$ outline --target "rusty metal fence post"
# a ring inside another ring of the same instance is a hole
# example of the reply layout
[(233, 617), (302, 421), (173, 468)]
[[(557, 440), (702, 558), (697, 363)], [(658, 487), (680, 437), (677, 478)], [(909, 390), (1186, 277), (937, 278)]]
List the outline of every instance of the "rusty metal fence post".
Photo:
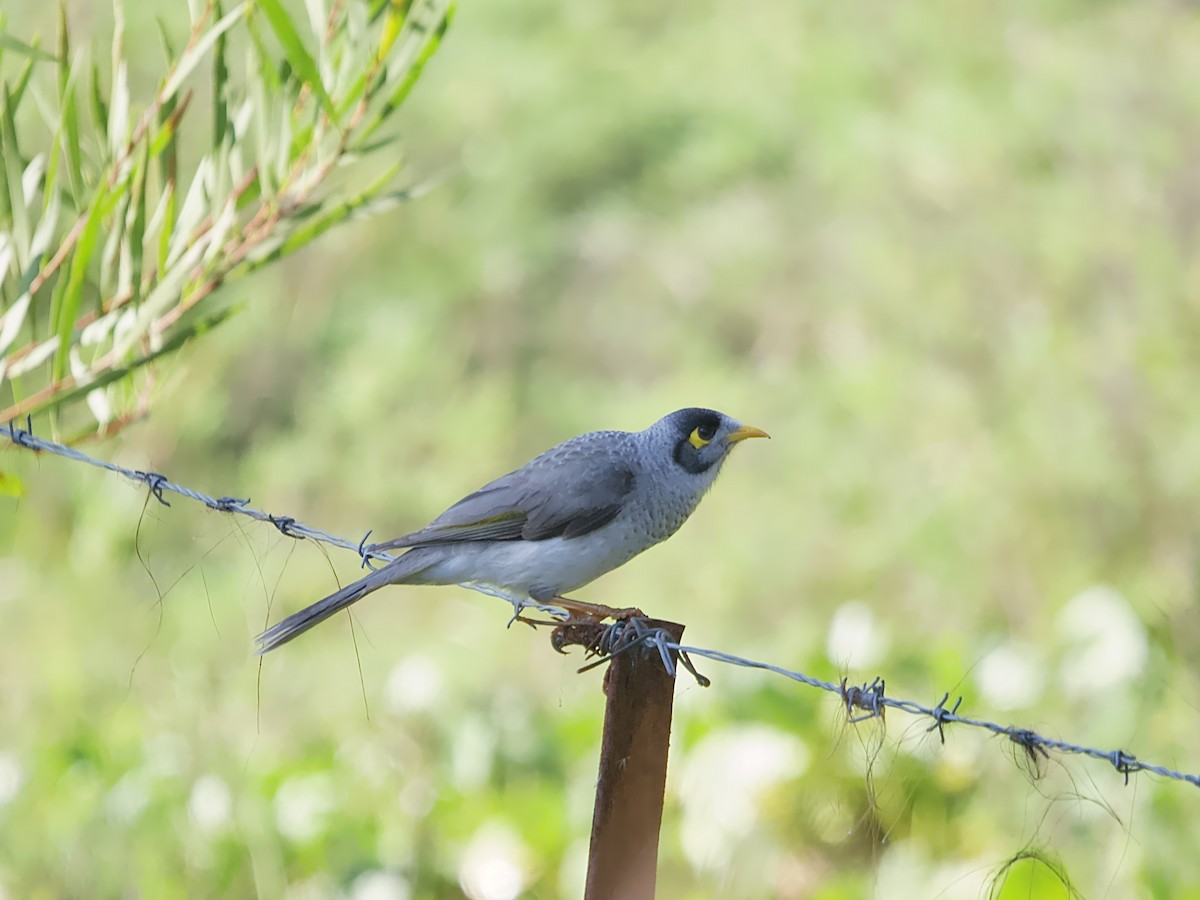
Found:
[[(675, 679), (665, 668), (658, 651), (640, 648), (613, 656), (605, 673), (604, 690), (607, 697), (584, 900), (650, 900), (654, 897), (658, 848), (663, 808)], [(651, 619), (645, 625), (669, 631), (675, 643), (681, 642), (684, 625)]]

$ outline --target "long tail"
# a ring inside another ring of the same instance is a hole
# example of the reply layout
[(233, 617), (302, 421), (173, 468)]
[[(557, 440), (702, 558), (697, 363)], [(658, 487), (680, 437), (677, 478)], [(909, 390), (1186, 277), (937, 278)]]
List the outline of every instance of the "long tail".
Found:
[(278, 622), (255, 638), (257, 655), (262, 655), (287, 643), (347, 607), (385, 585), (403, 582), (428, 566), (428, 562), (420, 559), (420, 555), (410, 551), (398, 559)]

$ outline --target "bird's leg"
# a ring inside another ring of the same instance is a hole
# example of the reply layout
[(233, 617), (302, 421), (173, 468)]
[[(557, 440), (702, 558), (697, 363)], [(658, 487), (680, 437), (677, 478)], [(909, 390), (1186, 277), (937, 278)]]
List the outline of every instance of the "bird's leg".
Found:
[(555, 595), (547, 604), (562, 609), (574, 616), (599, 620), (609, 618), (615, 621), (622, 621), (636, 617), (644, 618), (645, 614), (640, 609), (632, 607), (624, 608), (615, 608), (601, 604), (594, 604), (575, 600)]

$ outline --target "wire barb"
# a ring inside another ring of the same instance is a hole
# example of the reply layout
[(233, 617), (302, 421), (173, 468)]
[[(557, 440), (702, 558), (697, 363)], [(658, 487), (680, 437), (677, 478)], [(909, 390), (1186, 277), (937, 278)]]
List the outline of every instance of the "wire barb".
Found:
[(139, 480), (143, 481), (148, 487), (151, 493), (160, 504), (169, 507), (171, 504), (163, 497), (164, 486), (167, 482), (166, 477), (158, 473), (141, 471), (140, 470), (135, 473)]
[(377, 571), (378, 567), (371, 561), (378, 556), (374, 550), (374, 545), (367, 544), (367, 542), (373, 532), (373, 529), (367, 531), (364, 535), (357, 548), (360, 559), (360, 568), (367, 568), (373, 571)]
[(948, 692), (943, 695), (937, 706), (932, 709), (930, 714), (934, 721), (925, 731), (930, 732), (936, 729), (938, 731), (941, 744), (945, 745), (945, 732), (944, 727), (947, 722), (952, 722), (956, 720), (956, 714), (963, 700), (961, 696), (957, 698), (952, 709), (946, 710), (945, 704), (949, 697)]
[[(855, 686), (848, 686), (846, 677), (841, 680), (840, 693), (851, 725), (873, 718), (884, 718), (885, 702), (885, 681), (877, 676), (869, 685)], [(851, 715), (854, 709), (866, 710), (865, 714), (855, 717)]]
[(290, 516), (282, 516), (268, 515), (268, 521), (278, 529), (283, 535), (299, 540), (305, 539), (305, 535), (295, 529), (297, 523), (296, 519)]
[(237, 498), (229, 496), (217, 498), (212, 503), (205, 503), (208, 507), (217, 511), (226, 512), (238, 512), (250, 502), (250, 498)]
[[(582, 673), (634, 648), (656, 651), (665, 670), (674, 677), (677, 659), (703, 687), (712, 683), (695, 669), (691, 656), (720, 663), (763, 671), (840, 696), (850, 723), (884, 717), (887, 707), (933, 720), (926, 731), (937, 730), (944, 744), (946, 724), (957, 724), (988, 731), (1023, 748), (1032, 760), (1048, 759), (1051, 751), (1107, 761), (1129, 782), (1129, 775), (1144, 772), (1200, 787), (1200, 773), (1187, 773), (1143, 761), (1122, 749), (1107, 751), (1048, 738), (1031, 730), (960, 715), (961, 697), (947, 710), (948, 692), (933, 708), (914, 701), (886, 696), (883, 677), (856, 687), (844, 678), (836, 684), (776, 665), (708, 648), (679, 644), (665, 628), (651, 626), (645, 618), (633, 617), (606, 624), (594, 619), (571, 619), (562, 609), (510, 594), (489, 585), (464, 582), (463, 587), (503, 599), (514, 607), (512, 622), (552, 626), (551, 644), (560, 653), (566, 646), (581, 645), (591, 662), (579, 669)], [(146, 486), (157, 500), (166, 505), (165, 492), (185, 497), (218, 511), (237, 514), (275, 526), (285, 536), (316, 541), (357, 553), (368, 567), (371, 560), (391, 562), (397, 558), (366, 543), (369, 533), (356, 543), (305, 524), (289, 516), (277, 516), (249, 506), (249, 498), (213, 497), (172, 482), (161, 474), (130, 469), (89, 456), (73, 448), (34, 436), (29, 416), (23, 429), (11, 421), (0, 430), (14, 445), (36, 452), (44, 451), (121, 475)], [(553, 621), (538, 621), (523, 617), (523, 611), (530, 608), (549, 615)]]
[(1138, 771), (1143, 767), (1133, 755), (1129, 754), (1122, 750), (1118, 749), (1113, 751), (1110, 755), (1110, 761), (1119, 774), (1123, 774), (1125, 786), (1129, 784), (1129, 775)]

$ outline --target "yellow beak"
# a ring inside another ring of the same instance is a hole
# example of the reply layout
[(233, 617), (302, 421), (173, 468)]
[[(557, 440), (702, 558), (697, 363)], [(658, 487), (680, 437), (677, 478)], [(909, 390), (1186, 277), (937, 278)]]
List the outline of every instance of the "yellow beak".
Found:
[(731, 444), (751, 438), (770, 438), (769, 434), (763, 430), (753, 426), (743, 425), (729, 435), (728, 440)]

